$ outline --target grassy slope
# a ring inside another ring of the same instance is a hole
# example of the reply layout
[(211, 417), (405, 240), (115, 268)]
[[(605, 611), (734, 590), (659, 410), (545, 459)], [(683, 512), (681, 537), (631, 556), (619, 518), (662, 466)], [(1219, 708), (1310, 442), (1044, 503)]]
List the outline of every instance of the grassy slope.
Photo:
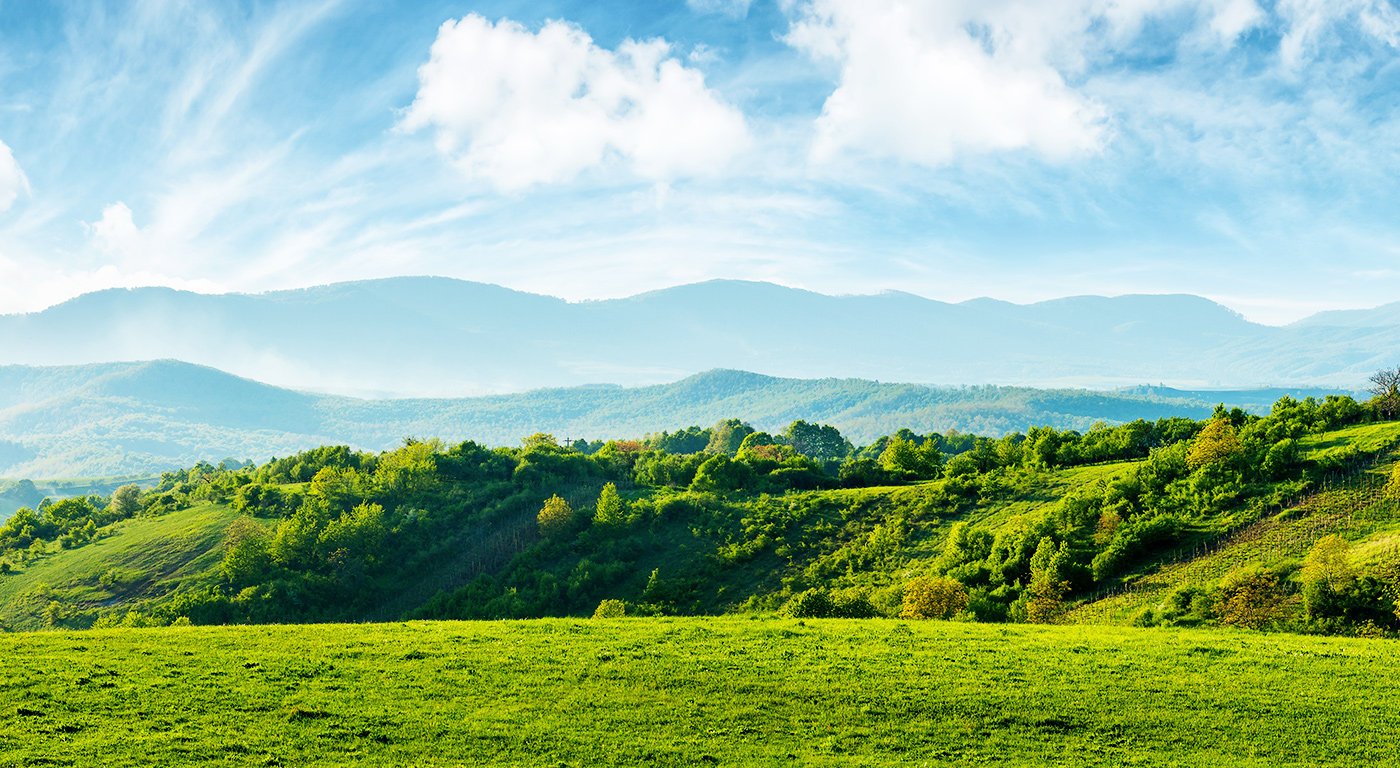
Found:
[[(114, 606), (163, 596), (177, 590), (198, 587), (211, 580), (221, 558), (219, 547), (226, 528), (238, 515), (226, 506), (203, 504), (155, 518), (140, 518), (117, 524), (109, 535), (72, 550), (55, 550), (7, 576), (0, 577), (0, 625), (15, 629), (33, 629), (42, 626), (41, 611), (51, 599), (57, 598), (76, 607)], [(103, 575), (116, 568), (117, 581), (109, 586), (100, 584)]]
[(0, 636), (0, 762), (9, 765), (638, 765), (792, 764), (807, 765), (1183, 765), (1252, 766), (1377, 765), (1393, 759), (1400, 719), (1400, 695), (1379, 670), (1395, 666), (1400, 649), (1395, 643), (1212, 631), (972, 625), (936, 622), (751, 620), (725, 618), (189, 628)]

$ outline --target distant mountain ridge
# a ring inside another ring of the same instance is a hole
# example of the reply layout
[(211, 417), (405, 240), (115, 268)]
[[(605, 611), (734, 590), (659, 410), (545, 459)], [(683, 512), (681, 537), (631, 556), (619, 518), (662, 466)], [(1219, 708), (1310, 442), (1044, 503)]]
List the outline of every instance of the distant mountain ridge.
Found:
[(55, 367), (0, 366), (0, 478), (100, 477), (149, 473), (229, 458), (261, 460), (325, 444), (348, 444), (367, 451), (394, 447), (406, 436), (476, 441), (489, 445), (518, 445), (521, 438), (541, 430), (563, 438), (631, 438), (739, 417), (761, 430), (779, 431), (796, 419), (832, 424), (858, 444), (905, 427), (924, 433), (954, 429), (993, 436), (1038, 425), (1085, 429), (1100, 421), (1113, 423), (1178, 415), (1202, 418), (1218, 402), (1268, 406), (1279, 394), (1320, 395), (1322, 390), (1191, 393), (1165, 389), (1128, 393), (981, 386), (947, 389), (855, 379), (786, 379), (733, 370), (713, 370), (667, 384), (628, 388), (587, 386), (468, 398), (370, 400), (292, 391), (188, 363), (162, 360)]
[(950, 384), (1107, 387), (1152, 381), (1181, 386), (1356, 386), (1378, 367), (1394, 365), (1400, 352), (1400, 304), (1359, 313), (1325, 313), (1282, 328), (1258, 325), (1205, 298), (1183, 295), (1080, 296), (1020, 306), (987, 298), (952, 304), (898, 292), (851, 296), (831, 296), (764, 283), (721, 280), (680, 286), (621, 299), (573, 303), (485, 284), (443, 278), (404, 277), (257, 294), (204, 295), (163, 288), (113, 289), (87, 294), (38, 313), (0, 316), (0, 364), (63, 366), (127, 360), (180, 359), (288, 388), (325, 392), (406, 396), (460, 396), (608, 382), (627, 386), (662, 383), (716, 368), (751, 370), (788, 379), (834, 377)]

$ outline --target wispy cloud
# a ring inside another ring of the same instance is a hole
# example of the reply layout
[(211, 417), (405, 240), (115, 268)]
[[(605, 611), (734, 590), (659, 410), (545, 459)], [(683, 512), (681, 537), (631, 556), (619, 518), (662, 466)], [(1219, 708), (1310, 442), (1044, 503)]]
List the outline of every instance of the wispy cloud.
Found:
[(759, 278), (833, 292), (894, 287), (943, 298), (988, 295), (1028, 301), (1048, 294), (1169, 290), (1220, 295), (1273, 318), (1324, 302), (1380, 302), (1400, 292), (1393, 200), (1400, 195), (1399, 15), (1388, 0), (984, 0), (786, 0), (776, 3), (691, 0), (687, 8), (583, 3), (467, 5), (448, 20), (427, 6), (306, 1), (206, 4), (151, 0), (75, 6), (15, 6), (0, 39), (0, 283), (0, 311), (35, 308), (95, 287), (152, 283), (250, 291), (404, 273), (439, 273), (586, 299), (715, 277)]

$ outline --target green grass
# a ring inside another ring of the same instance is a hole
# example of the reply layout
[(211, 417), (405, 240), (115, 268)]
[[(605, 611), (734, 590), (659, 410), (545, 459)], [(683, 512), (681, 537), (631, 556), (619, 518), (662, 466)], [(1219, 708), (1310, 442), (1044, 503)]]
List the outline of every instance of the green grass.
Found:
[(1271, 766), (1380, 765), (1393, 760), (1400, 727), (1400, 697), (1388, 674), (1400, 656), (1396, 642), (1205, 631), (834, 620), (648, 619), (200, 628), (42, 633), (0, 636), (0, 764), (9, 765), (831, 765), (1153, 765)]
[(1341, 450), (1350, 447), (1361, 453), (1375, 453), (1396, 443), (1400, 438), (1400, 422), (1376, 422), (1378, 423), (1360, 424), (1316, 435), (1305, 436), (1298, 441), (1305, 457), (1314, 460)]
[[(157, 517), (142, 517), (116, 524), (110, 534), (72, 550), (59, 550), (53, 544), (49, 553), (0, 579), (0, 625), (13, 629), (36, 629), (44, 625), (39, 612), (54, 598), (75, 609), (122, 606), (210, 583), (222, 555), (219, 546), (227, 526), (239, 515), (227, 507), (205, 503)], [(115, 581), (104, 587), (102, 577), (115, 569)]]

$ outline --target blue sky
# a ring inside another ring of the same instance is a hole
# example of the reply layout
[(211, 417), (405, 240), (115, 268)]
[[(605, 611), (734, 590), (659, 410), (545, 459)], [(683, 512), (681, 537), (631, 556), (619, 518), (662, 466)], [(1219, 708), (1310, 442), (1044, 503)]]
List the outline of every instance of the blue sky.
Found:
[(1391, 0), (689, 0), (641, 2), (375, 2), (193, 3), (158, 1), (111, 3), (0, 2), (0, 313), (35, 310), (94, 288), (160, 284), (206, 291), (256, 291), (403, 274), (440, 274), (576, 299), (615, 297), (708, 278), (760, 279), (835, 294), (899, 289), (950, 302), (983, 295), (1022, 303), (1067, 295), (1184, 292), (1206, 295), (1261, 322), (1284, 323), (1321, 309), (1371, 306), (1400, 299), (1400, 11)]

